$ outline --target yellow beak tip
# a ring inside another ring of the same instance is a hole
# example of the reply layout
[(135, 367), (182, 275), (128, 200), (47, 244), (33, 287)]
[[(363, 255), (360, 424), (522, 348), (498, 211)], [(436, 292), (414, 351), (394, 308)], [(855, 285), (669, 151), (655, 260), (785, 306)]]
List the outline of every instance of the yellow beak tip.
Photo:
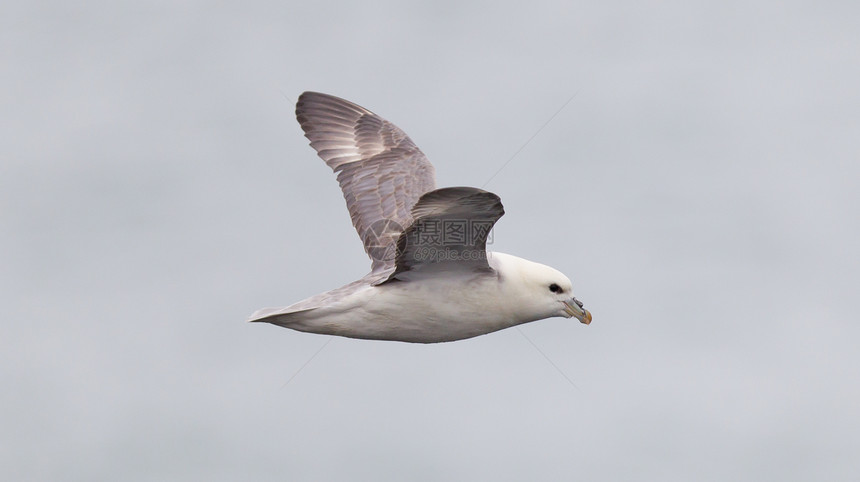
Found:
[(592, 320), (592, 316), (590, 312), (587, 310), (583, 310), (585, 311), (585, 315), (583, 321), (582, 319), (582, 323), (589, 325), (590, 324)]

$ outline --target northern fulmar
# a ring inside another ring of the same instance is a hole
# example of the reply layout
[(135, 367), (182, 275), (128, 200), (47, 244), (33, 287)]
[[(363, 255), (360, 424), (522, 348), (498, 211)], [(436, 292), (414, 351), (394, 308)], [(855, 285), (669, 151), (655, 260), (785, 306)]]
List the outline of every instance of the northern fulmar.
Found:
[(551, 267), (511, 255), (486, 250), (487, 239), (495, 222), (505, 213), (498, 195), (473, 187), (435, 188), (435, 169), (409, 137), (395, 125), (359, 105), (331, 95), (305, 91), (297, 100), (296, 117), (312, 147), (336, 174), (354, 226), (372, 263), (370, 273), (354, 282), (285, 307), (260, 309), (248, 321), (266, 322), (300, 331), (357, 338), (422, 343), (435, 343), (465, 339), (548, 317), (574, 317), (587, 326), (593, 317), (573, 295), (570, 278)]

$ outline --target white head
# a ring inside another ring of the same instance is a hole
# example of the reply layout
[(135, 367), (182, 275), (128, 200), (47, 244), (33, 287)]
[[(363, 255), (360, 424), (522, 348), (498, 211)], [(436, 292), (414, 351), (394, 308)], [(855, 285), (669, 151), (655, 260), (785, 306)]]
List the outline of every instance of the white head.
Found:
[(522, 318), (530, 318), (530, 321), (557, 316), (568, 318), (574, 317), (586, 325), (590, 324), (592, 316), (574, 296), (570, 279), (554, 268), (510, 255), (493, 252), (488, 260), (492, 268), (499, 273), (511, 306)]

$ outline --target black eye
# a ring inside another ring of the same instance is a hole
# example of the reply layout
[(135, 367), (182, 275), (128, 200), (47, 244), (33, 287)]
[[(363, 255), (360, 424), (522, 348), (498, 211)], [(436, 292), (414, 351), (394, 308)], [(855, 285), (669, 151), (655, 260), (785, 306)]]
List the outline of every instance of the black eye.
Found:
[(549, 286), (549, 290), (554, 293), (558, 293), (562, 292), (562, 290), (559, 285), (558, 285), (554, 283), (550, 285)]

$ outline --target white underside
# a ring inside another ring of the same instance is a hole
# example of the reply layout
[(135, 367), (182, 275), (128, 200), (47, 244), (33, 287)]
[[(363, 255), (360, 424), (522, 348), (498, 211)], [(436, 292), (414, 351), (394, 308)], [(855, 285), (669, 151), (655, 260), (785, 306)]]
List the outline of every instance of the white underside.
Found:
[(522, 295), (516, 281), (504, 276), (511, 264), (529, 261), (495, 252), (488, 261), (498, 275), (476, 274), (464, 274), (401, 282), (397, 281), (374, 287), (366, 284), (340, 298), (314, 309), (290, 313), (288, 307), (280, 315), (264, 319), (269, 322), (300, 331), (367, 339), (391, 340), (424, 343), (444, 342), (474, 337), (523, 323), (555, 315), (554, 313), (532, 313), (522, 309)]

